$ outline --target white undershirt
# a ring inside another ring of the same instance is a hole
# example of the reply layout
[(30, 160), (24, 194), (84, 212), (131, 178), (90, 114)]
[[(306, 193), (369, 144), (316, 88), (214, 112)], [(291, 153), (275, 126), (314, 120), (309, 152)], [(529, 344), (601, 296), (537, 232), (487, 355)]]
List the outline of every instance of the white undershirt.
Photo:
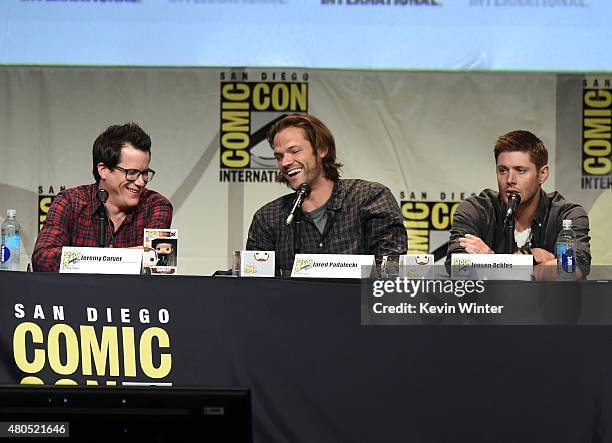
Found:
[(514, 233), (514, 237), (518, 248), (522, 247), (530, 240), (531, 236), (531, 228), (528, 228), (523, 231), (519, 232), (515, 229)]

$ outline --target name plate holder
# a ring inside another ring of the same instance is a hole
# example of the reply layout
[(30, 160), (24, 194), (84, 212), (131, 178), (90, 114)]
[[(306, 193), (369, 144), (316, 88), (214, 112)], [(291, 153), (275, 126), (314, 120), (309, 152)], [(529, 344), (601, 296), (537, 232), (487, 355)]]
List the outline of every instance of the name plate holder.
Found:
[(464, 280), (518, 280), (531, 281), (533, 273), (533, 256), (521, 254), (452, 254), (451, 259), (451, 279)]
[(109, 248), (77, 247), (63, 246), (62, 251), (59, 273), (86, 274), (130, 274), (137, 275), (141, 273), (142, 257), (143, 253), (142, 249), (120, 248)]
[(292, 270), (291, 277), (308, 278), (347, 278), (354, 279), (369, 278), (376, 275), (376, 271), (374, 255), (355, 255), (333, 254), (296, 254)]
[(240, 277), (275, 277), (275, 251), (248, 251), (244, 250), (240, 252)]

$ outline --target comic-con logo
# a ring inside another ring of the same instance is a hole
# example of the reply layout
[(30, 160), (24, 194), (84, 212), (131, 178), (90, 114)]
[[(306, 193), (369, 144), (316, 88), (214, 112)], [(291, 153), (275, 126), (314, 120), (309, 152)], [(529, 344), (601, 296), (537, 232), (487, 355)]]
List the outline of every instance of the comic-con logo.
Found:
[(583, 82), (582, 113), (582, 161), (581, 170), (582, 176), (581, 189), (612, 189), (612, 93), (611, 78), (586, 77)]
[(290, 113), (308, 113), (308, 75), (293, 73), (257, 73), (257, 81), (250, 81), (248, 72), (236, 73), (221, 72), (220, 81), (220, 181), (239, 182), (274, 182), (278, 174), (277, 164), (266, 138), (267, 132), (272, 125)]
[(429, 201), (427, 192), (416, 193), (412, 191), (408, 196), (403, 191), (400, 195), (402, 216), (408, 239), (408, 254), (433, 254), (435, 262), (446, 256), (447, 247), (454, 215), (457, 208), (462, 200), (469, 196), (465, 193), (448, 192), (441, 192), (438, 196), (440, 201)]
[(170, 311), (165, 308), (154, 309), (147, 307), (100, 307), (88, 306), (79, 311), (71, 309), (72, 319), (68, 319), (70, 313), (61, 305), (14, 303), (15, 324), (12, 336), (14, 366), (21, 374), (20, 384), (99, 385), (171, 385), (172, 361)]
[(307, 271), (313, 268), (314, 264), (314, 260), (310, 258), (304, 258), (300, 259), (296, 259), (294, 269), (295, 274)]
[(62, 269), (76, 270), (80, 269), (80, 262), (82, 258), (82, 251), (65, 251), (62, 255), (61, 262), (62, 260)]
[[(49, 209), (56, 195), (53, 185), (48, 187), (48, 191), (46, 194), (44, 186), (38, 186), (38, 220), (39, 222), (38, 231), (42, 230), (43, 227), (46, 220)], [(65, 190), (65, 186), (61, 186), (58, 188), (60, 192), (61, 191)]]

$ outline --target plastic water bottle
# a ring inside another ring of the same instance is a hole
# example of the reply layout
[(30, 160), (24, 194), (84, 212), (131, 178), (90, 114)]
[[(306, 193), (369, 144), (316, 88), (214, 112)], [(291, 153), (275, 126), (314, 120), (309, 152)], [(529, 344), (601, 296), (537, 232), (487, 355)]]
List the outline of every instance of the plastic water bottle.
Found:
[(555, 253), (557, 260), (557, 275), (560, 280), (576, 280), (576, 258), (575, 254), (576, 240), (576, 236), (572, 228), (572, 220), (563, 220), (562, 225), (563, 228), (557, 238), (555, 248)]
[(16, 210), (10, 208), (7, 212), (7, 217), (1, 227), (0, 265), (0, 270), (7, 270), (16, 271), (20, 270), (20, 255), (21, 233), (20, 226), (16, 219)]

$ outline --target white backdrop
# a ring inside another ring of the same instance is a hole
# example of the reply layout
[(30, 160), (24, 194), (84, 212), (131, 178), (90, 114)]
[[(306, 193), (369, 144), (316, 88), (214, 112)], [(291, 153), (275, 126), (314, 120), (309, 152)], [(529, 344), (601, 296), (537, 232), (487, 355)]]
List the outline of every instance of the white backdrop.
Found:
[[(334, 133), (345, 178), (357, 177), (381, 182), (389, 186), (400, 202), (455, 202), (486, 187), (496, 187), (492, 147), (498, 135), (514, 129), (528, 129), (542, 138), (549, 149), (552, 173), (544, 189), (561, 191), (566, 197), (580, 201), (591, 215), (594, 263), (612, 263), (609, 235), (612, 206), (609, 189), (581, 189), (582, 133), (582, 100), (584, 89), (593, 87), (593, 79), (579, 75), (475, 73), (423, 73), (311, 70), (112, 68), (60, 68), (0, 67), (0, 212), (3, 218), (7, 208), (16, 208), (23, 228), (25, 251), (30, 254), (37, 229), (39, 185), (45, 194), (51, 185), (56, 193), (60, 186), (70, 187), (92, 182), (91, 148), (94, 138), (109, 125), (134, 120), (152, 136), (152, 168), (158, 172), (150, 187), (170, 198), (175, 207), (173, 226), (179, 229), (179, 269), (182, 274), (207, 274), (229, 267), (230, 251), (243, 247), (253, 212), (264, 203), (288, 191), (282, 184), (263, 182), (220, 181), (220, 133), (223, 116), (221, 87), (226, 82), (246, 83), (251, 95), (259, 83), (271, 90), (277, 84), (300, 84), (306, 96), (301, 110), (317, 115)], [(248, 129), (253, 141), (256, 131), (287, 111), (279, 108), (247, 111)], [(447, 240), (447, 231), (429, 231), (427, 249), (433, 251)], [(260, 144), (250, 150), (265, 158), (267, 146)], [(610, 88), (602, 81), (595, 86), (605, 91)]]

